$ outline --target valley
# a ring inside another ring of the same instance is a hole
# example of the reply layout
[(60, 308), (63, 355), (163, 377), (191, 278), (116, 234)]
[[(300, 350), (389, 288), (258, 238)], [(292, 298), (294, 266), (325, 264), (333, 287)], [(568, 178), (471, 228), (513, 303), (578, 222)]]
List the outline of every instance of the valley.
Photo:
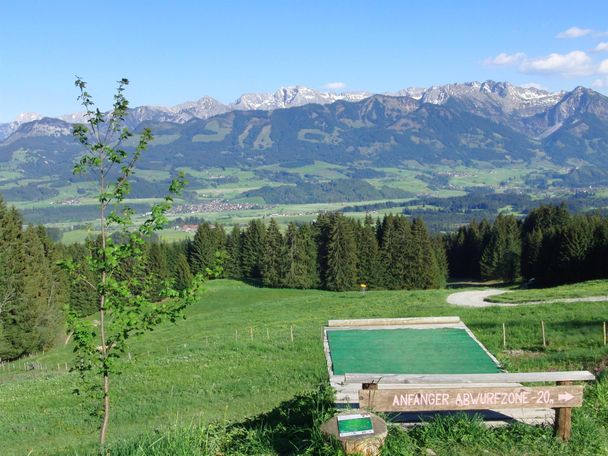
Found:
[[(328, 97), (300, 86), (272, 94), (249, 95), (257, 103), (236, 103), (218, 110), (205, 98), (196, 103), (173, 108), (144, 107), (132, 109), (127, 120), (137, 133), (126, 145), (134, 145), (142, 128), (151, 128), (155, 137), (134, 176), (129, 201), (142, 216), (154, 201), (162, 198), (171, 176), (184, 171), (189, 183), (171, 219), (188, 217), (226, 224), (243, 223), (255, 217), (276, 217), (282, 222), (310, 220), (320, 211), (345, 210), (356, 216), (359, 211), (384, 214), (387, 210), (421, 215), (429, 219), (452, 212), (452, 198), (482, 193), (503, 202), (491, 210), (473, 209), (448, 225), (440, 220), (430, 226), (436, 231), (446, 231), (474, 217), (494, 217), (500, 210), (520, 214), (543, 202), (569, 201), (574, 211), (586, 211), (604, 207), (608, 193), (605, 148), (608, 144), (608, 98), (592, 90), (580, 87), (570, 92), (553, 93), (488, 81), (432, 87), (421, 91), (410, 89), (391, 95), (361, 95)], [(67, 232), (84, 228), (92, 221), (95, 190), (91, 183), (70, 173), (81, 151), (71, 134), (72, 122), (82, 119), (75, 114), (61, 119), (41, 118), (19, 124), (0, 144), (0, 190), (5, 200), (22, 210), (27, 222), (40, 223)]]

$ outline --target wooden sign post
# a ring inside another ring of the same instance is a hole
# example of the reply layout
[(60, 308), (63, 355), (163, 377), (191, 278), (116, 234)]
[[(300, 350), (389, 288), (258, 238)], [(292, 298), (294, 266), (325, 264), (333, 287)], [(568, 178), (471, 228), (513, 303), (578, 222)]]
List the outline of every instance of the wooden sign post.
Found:
[(581, 406), (583, 398), (583, 386), (566, 386), (542, 387), (478, 387), (466, 388), (372, 389), (359, 391), (359, 402), (361, 408), (373, 410), (379, 412), (417, 412), (449, 410), (453, 411), (519, 408), (568, 408)]
[(583, 401), (583, 387), (574, 385), (569, 382), (563, 381), (556, 386), (538, 387), (510, 387), (422, 388), (386, 389), (377, 389), (377, 385), (373, 388), (359, 390), (359, 404), (362, 409), (371, 410), (378, 412), (414, 412), (480, 410), (519, 409), (526, 408), (550, 408), (555, 410), (555, 435), (562, 440), (569, 440), (571, 433), (571, 422), (572, 408), (581, 406)]

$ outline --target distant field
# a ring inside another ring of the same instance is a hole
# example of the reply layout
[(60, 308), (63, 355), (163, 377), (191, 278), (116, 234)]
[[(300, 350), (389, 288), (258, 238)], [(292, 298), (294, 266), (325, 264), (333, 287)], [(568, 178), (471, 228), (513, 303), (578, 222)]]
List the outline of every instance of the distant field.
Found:
[(595, 296), (605, 296), (608, 302), (608, 280), (596, 280), (561, 286), (550, 288), (543, 288), (522, 290), (518, 290), (500, 295), (492, 296), (486, 299), (488, 302), (507, 303), (520, 303), (561, 299), (590, 297)]
[[(128, 350), (134, 359), (121, 364), (123, 375), (112, 382), (114, 390), (110, 436), (113, 443), (151, 432), (150, 453), (166, 431), (172, 433), (192, 424), (242, 422), (245, 418), (272, 411), (297, 408), (301, 397), (314, 391), (326, 380), (326, 365), (320, 338), (322, 325), (329, 319), (349, 318), (459, 315), (486, 347), (511, 371), (595, 368), (608, 354), (608, 349), (602, 345), (601, 324), (606, 318), (606, 303), (587, 303), (563, 305), (540, 305), (529, 308), (464, 309), (446, 305), (445, 299), (450, 290), (420, 291), (392, 291), (335, 293), (315, 290), (306, 291), (256, 288), (238, 282), (223, 280), (209, 283), (199, 302), (187, 310), (187, 318), (176, 326), (168, 324), (149, 334), (134, 339)], [(51, 454), (61, 449), (73, 449), (66, 454), (88, 454), (95, 449), (95, 426), (81, 400), (70, 392), (78, 383), (75, 375), (66, 372), (64, 363), (71, 361), (71, 345), (59, 348), (9, 365), (0, 370), (0, 435), (11, 437), (0, 439), (0, 455)], [(502, 435), (484, 434), (484, 439), (496, 438), (497, 454), (518, 454), (516, 448), (529, 454), (546, 454), (547, 448), (554, 448), (549, 430), (523, 427), (505, 431)], [(608, 444), (608, 431), (595, 412), (576, 409), (574, 421), (575, 438), (557, 454), (573, 454), (588, 445)], [(452, 445), (474, 445), (468, 425), (455, 423), (443, 431), (449, 433), (460, 432), (464, 439)], [(193, 442), (210, 432), (193, 428), (184, 435)], [(543, 319), (547, 329), (548, 347), (543, 349), (539, 323)], [(508, 351), (502, 349), (502, 323), (506, 323)], [(256, 435), (244, 432), (237, 440), (243, 446)], [(193, 450), (155, 454), (202, 454)], [(42, 369), (27, 370), (28, 363), (40, 363)], [(437, 437), (437, 445), (451, 441), (448, 436)], [(114, 454), (150, 454), (145, 449), (131, 452)], [(290, 341), (290, 329), (293, 324), (294, 342)], [(392, 444), (401, 442), (398, 434)], [(252, 454), (250, 449), (237, 454)], [(470, 449), (467, 454), (480, 454)]]
[[(500, 167), (485, 163), (474, 166), (448, 166), (444, 165), (422, 166), (414, 162), (398, 167), (382, 167), (370, 168), (364, 165), (343, 166), (317, 161), (312, 164), (297, 167), (269, 165), (251, 169), (227, 168), (215, 168), (197, 169), (185, 167), (174, 170), (139, 169), (134, 173), (142, 189), (137, 195), (142, 196), (153, 193), (157, 196), (165, 190), (160, 186), (179, 171), (184, 171), (189, 180), (183, 200), (179, 199), (175, 203), (202, 203), (214, 200), (256, 204), (262, 208), (250, 210), (230, 210), (223, 212), (196, 212), (180, 215), (197, 217), (229, 226), (246, 223), (253, 218), (278, 217), (280, 223), (311, 221), (319, 211), (335, 211), (347, 206), (368, 205), (398, 200), (394, 197), (411, 194), (411, 198), (402, 198), (397, 201), (406, 203), (411, 199), (446, 198), (464, 196), (474, 188), (500, 193), (525, 188), (527, 179), (534, 175), (549, 183), (548, 188), (528, 190), (530, 197), (538, 199), (548, 197), (568, 200), (572, 193), (568, 188), (550, 186), (550, 176), (565, 172), (554, 165), (539, 165), (532, 171), (530, 167), (516, 164)], [(93, 222), (91, 212), (84, 207), (96, 203), (96, 189), (92, 182), (57, 182), (54, 176), (38, 180), (19, 180), (16, 172), (0, 169), (0, 194), (33, 184), (36, 197), (28, 200), (8, 201), (25, 212), (26, 220), (68, 230), (73, 226)], [(314, 184), (350, 178), (353, 172), (361, 172), (365, 177), (358, 178), (379, 190), (391, 189), (407, 193), (394, 193), (393, 198), (376, 201), (357, 201), (351, 200), (320, 204), (267, 204), (260, 196), (245, 198), (242, 193), (266, 187), (293, 185), (300, 181)], [(450, 222), (450, 214), (446, 213), (431, 227), (436, 230), (447, 230), (469, 221), (475, 214), (454, 213), (455, 218)], [(156, 198), (132, 197), (127, 203), (146, 207), (160, 199)], [(372, 212), (376, 215), (401, 212), (404, 206), (387, 209), (379, 208)], [(501, 209), (518, 214), (518, 210), (506, 205)], [(597, 198), (606, 197), (605, 190), (597, 189)], [(600, 207), (603, 201), (589, 203), (589, 208)], [(80, 234), (66, 234), (66, 238), (81, 239)], [(490, 211), (482, 216), (493, 217), (496, 211)], [(410, 210), (420, 209), (420, 205), (411, 205)], [(350, 212), (348, 216), (359, 217), (363, 215)], [(57, 193), (48, 197), (49, 190)]]

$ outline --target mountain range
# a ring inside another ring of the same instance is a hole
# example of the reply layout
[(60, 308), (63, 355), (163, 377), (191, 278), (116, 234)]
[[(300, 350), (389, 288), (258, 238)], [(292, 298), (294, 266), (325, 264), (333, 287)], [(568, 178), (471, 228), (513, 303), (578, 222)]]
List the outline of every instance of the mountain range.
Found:
[[(349, 92), (343, 93), (323, 92), (299, 86), (283, 87), (272, 93), (248, 93), (241, 95), (234, 103), (224, 104), (210, 96), (204, 96), (198, 100), (182, 103), (171, 107), (157, 106), (142, 106), (131, 109), (128, 124), (132, 127), (146, 121), (184, 123), (192, 119), (206, 119), (216, 115), (235, 110), (270, 110), (300, 106), (313, 103), (322, 104), (332, 103), (338, 100), (357, 101), (373, 95), (367, 92)], [(36, 113), (21, 113), (14, 121), (7, 123), (0, 123), (0, 141), (7, 138), (23, 124), (28, 122), (40, 120), (46, 116)], [(82, 111), (57, 117), (59, 119), (69, 123), (79, 123), (85, 121)]]
[[(251, 168), (273, 164), (288, 166), (311, 163), (316, 160), (343, 165), (365, 167), (401, 166), (405, 163), (474, 165), (479, 162), (512, 163), (531, 163), (539, 160), (572, 167), (608, 167), (608, 97), (588, 88), (578, 87), (571, 91), (554, 93), (531, 87), (519, 87), (506, 82), (486, 81), (435, 86), (425, 89), (407, 89), (391, 94), (348, 93), (338, 94), (318, 92), (304, 87), (283, 88), (272, 94), (246, 94), (228, 106), (209, 97), (172, 107), (145, 106), (131, 109), (127, 122), (136, 131), (150, 126), (156, 138), (142, 163), (145, 168), (170, 170), (179, 167), (233, 166)], [(50, 118), (29, 114), (9, 125), (0, 126), (5, 136), (0, 141), (0, 167), (17, 170), (23, 177), (57, 176), (63, 178), (70, 175), (73, 161), (83, 151), (71, 136), (72, 123), (83, 120), (81, 114)]]

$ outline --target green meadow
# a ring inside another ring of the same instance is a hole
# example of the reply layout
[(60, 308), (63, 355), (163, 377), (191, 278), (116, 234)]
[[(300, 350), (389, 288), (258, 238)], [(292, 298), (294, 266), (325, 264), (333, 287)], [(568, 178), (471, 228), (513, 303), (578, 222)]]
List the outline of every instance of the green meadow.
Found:
[(558, 286), (550, 288), (540, 288), (525, 290), (516, 290), (505, 294), (488, 297), (486, 301), (501, 303), (520, 303), (552, 300), (581, 298), (603, 296), (608, 300), (608, 281), (603, 280), (590, 281)]
[[(587, 369), (597, 371), (606, 367), (608, 348), (603, 345), (602, 322), (608, 318), (608, 303), (597, 302), (474, 309), (453, 307), (445, 303), (450, 290), (416, 291), (381, 291), (336, 293), (314, 290), (265, 289), (230, 280), (210, 281), (196, 304), (188, 308), (185, 319), (134, 339), (121, 365), (122, 374), (112, 380), (111, 454), (210, 454), (340, 454), (336, 447), (323, 441), (316, 431), (318, 423), (333, 413), (326, 386), (326, 365), (321, 342), (322, 328), (327, 319), (459, 315), (481, 341), (509, 371), (568, 370)], [(90, 402), (72, 392), (79, 384), (77, 376), (65, 370), (72, 357), (70, 344), (60, 340), (57, 349), (0, 367), (0, 455), (89, 454), (96, 452), (96, 420), (91, 415)], [(608, 380), (587, 387), (585, 407), (575, 410), (573, 440), (565, 445), (553, 439), (550, 428), (517, 425), (498, 430), (487, 430), (478, 420), (464, 417), (438, 419), (411, 432), (392, 428), (384, 454), (419, 454), (430, 448), (438, 454), (512, 454), (608, 454)], [(539, 321), (545, 321), (548, 345), (543, 347)], [(507, 346), (503, 348), (502, 323), (506, 324)]]

